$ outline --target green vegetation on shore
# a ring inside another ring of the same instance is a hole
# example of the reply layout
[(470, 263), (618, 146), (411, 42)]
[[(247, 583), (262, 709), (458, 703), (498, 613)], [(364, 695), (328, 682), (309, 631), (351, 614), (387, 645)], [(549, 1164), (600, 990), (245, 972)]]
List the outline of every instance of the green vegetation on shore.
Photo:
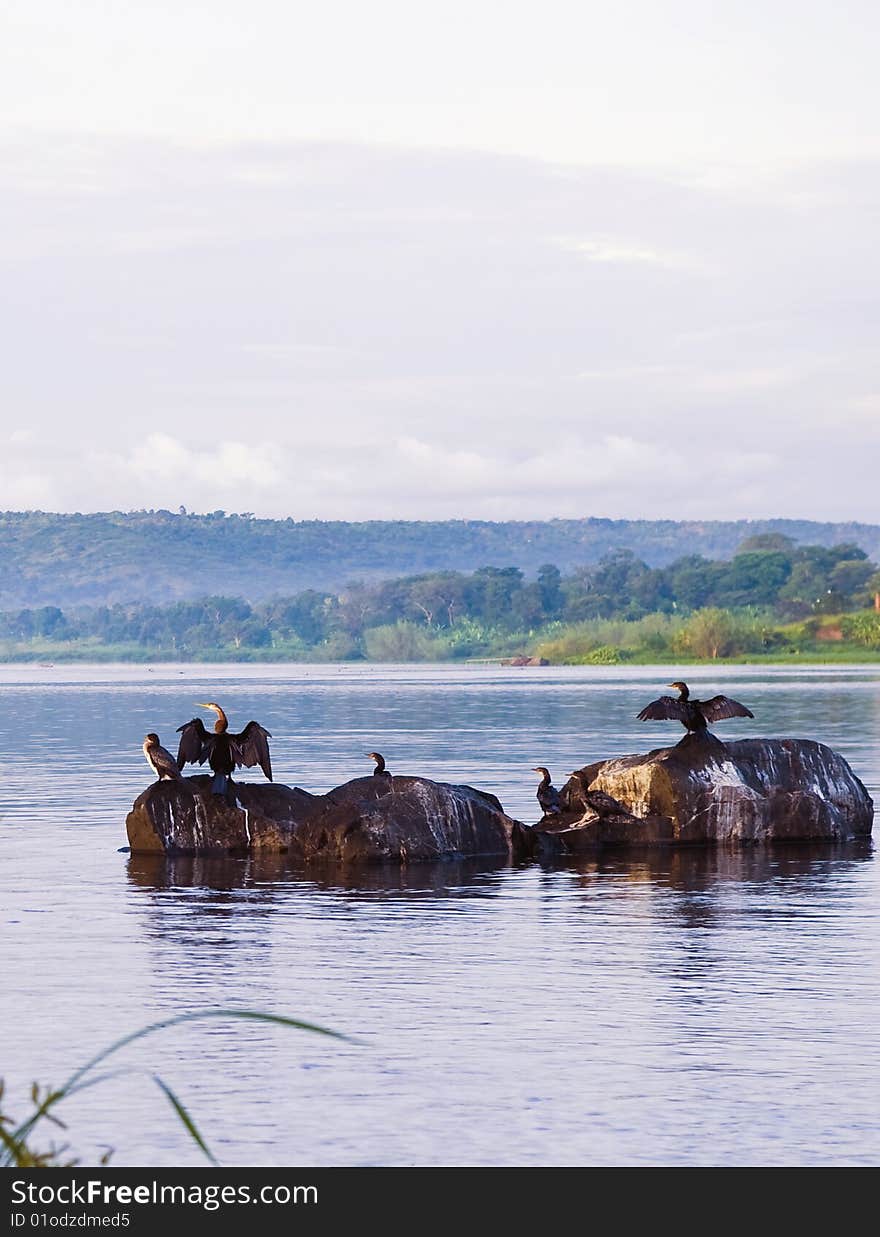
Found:
[(441, 571), (383, 581), (352, 584), (337, 592), (310, 590), (257, 603), (223, 594), (162, 605), (136, 603), (65, 608), (49, 605), (0, 613), (0, 658), (9, 661), (341, 661), (411, 662), (501, 658), (525, 654), (564, 664), (677, 663), (708, 660), (847, 661), (880, 658), (880, 570), (857, 545), (801, 546), (777, 534), (749, 537), (730, 560), (709, 560), (693, 554), (655, 568), (623, 549), (565, 575), (553, 564), (544, 564), (530, 581), (518, 567), (483, 567), (471, 573)]

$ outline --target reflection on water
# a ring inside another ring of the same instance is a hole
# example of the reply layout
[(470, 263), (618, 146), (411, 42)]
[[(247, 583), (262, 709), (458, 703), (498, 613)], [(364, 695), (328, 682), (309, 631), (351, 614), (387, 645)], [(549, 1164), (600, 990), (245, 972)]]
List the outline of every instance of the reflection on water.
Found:
[(426, 892), (467, 894), (470, 883), (483, 874), (508, 869), (508, 861), (495, 857), (414, 865), (402, 868), (394, 865), (365, 865), (345, 867), (331, 864), (298, 868), (286, 854), (260, 854), (240, 858), (144, 855), (136, 854), (129, 857), (127, 868), (129, 879), (136, 885), (157, 890), (173, 888), (202, 887), (217, 890), (256, 887), (269, 883), (276, 889), (282, 881), (316, 889), (360, 891), (377, 893), (408, 892), (422, 894)]
[(551, 871), (563, 866), (586, 876), (616, 874), (633, 881), (646, 881), (682, 892), (708, 891), (723, 881), (743, 882), (782, 881), (789, 877), (808, 877), (812, 874), (823, 880), (828, 872), (861, 860), (870, 860), (873, 855), (873, 842), (859, 838), (856, 842), (781, 844), (770, 847), (754, 846), (736, 849), (692, 847), (676, 850), (640, 851), (635, 856), (613, 849), (592, 859), (542, 866)]
[[(158, 1069), (192, 1107), (222, 1160), (230, 1164), (875, 1163), (880, 1152), (878, 867), (872, 844), (610, 854), (569, 864), (507, 866), (492, 862), (303, 871), (280, 855), (226, 860), (119, 855), (125, 810), (149, 777), (136, 749), (147, 728), (171, 734), (210, 681), (240, 712), (272, 718), (281, 777), (320, 790), (343, 778), (372, 745), (395, 753), (395, 767), (481, 784), (526, 820), (534, 810), (532, 765), (549, 752), (554, 769), (664, 741), (664, 727), (638, 728), (631, 715), (670, 676), (668, 669), (543, 671), (535, 676), (498, 671), (272, 668), (165, 670), (146, 685), (133, 669), (77, 669), (51, 681), (37, 669), (6, 672), (0, 741), (16, 727), (30, 735), (21, 764), (6, 772), (2, 830), (2, 1069), (22, 1093), (33, 1077), (53, 1083), (114, 1037), (161, 1016), (200, 1006), (258, 1008), (300, 1017), (358, 1036), (357, 1046), (264, 1026), (215, 1023), (177, 1028), (127, 1054), (125, 1063)], [(801, 674), (717, 673), (712, 681), (750, 703), (758, 716), (734, 733), (801, 733), (827, 740), (844, 752), (875, 796), (880, 785), (877, 674), (848, 669)], [(78, 1149), (114, 1143), (119, 1165), (200, 1162), (148, 1082), (136, 1077), (82, 1095), (66, 1111)]]
[[(493, 857), (400, 867), (381, 864), (315, 867), (299, 864), (286, 854), (259, 854), (247, 857), (201, 857), (134, 854), (128, 857), (127, 876), (134, 885), (155, 891), (192, 888), (223, 890), (291, 887), (380, 895), (432, 893), (454, 898), (487, 892), (483, 876), (512, 870), (508, 861)], [(863, 839), (833, 843), (778, 844), (771, 847), (752, 846), (740, 849), (709, 849), (697, 847), (626, 852), (616, 848), (592, 856), (542, 861), (539, 866), (547, 873), (567, 871), (588, 879), (612, 874), (632, 882), (648, 882), (683, 892), (704, 891), (723, 881), (747, 882), (776, 881), (790, 877), (823, 876), (834, 866), (873, 858), (873, 841)], [(526, 859), (512, 868), (530, 867)]]

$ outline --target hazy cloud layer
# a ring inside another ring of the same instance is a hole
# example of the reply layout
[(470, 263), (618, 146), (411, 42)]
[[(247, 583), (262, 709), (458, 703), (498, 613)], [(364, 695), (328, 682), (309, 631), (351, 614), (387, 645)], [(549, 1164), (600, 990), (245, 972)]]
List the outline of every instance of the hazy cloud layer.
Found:
[(305, 143), (191, 149), (154, 142), (73, 139), (4, 151), (0, 240), (3, 415), (0, 506), (85, 509), (183, 505), (298, 517), (787, 516), (879, 519), (874, 493), (880, 405), (877, 349), (878, 254), (875, 239), (880, 169), (871, 162), (828, 164), (756, 178), (564, 166), (508, 156)]

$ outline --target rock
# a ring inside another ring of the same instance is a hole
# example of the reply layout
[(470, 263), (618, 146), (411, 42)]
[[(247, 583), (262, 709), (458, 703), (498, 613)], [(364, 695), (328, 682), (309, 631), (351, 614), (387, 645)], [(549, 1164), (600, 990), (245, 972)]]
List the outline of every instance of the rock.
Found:
[[(793, 739), (748, 739), (724, 744), (713, 736), (687, 735), (678, 745), (641, 755), (625, 756), (592, 764), (577, 772), (561, 790), (562, 814), (552, 822), (540, 822), (531, 832), (534, 853), (540, 856), (572, 854), (609, 845), (671, 845), (855, 839), (871, 836), (874, 804), (844, 758), (820, 743)], [(604, 792), (599, 813), (589, 807), (589, 800), (594, 792)], [(614, 800), (623, 808), (619, 813), (612, 808)]]
[(323, 796), (272, 783), (236, 783), (234, 805), (210, 793), (211, 778), (203, 775), (152, 784), (137, 799), (126, 821), (132, 853), (181, 855), (284, 854), (304, 863), (406, 863), (485, 856), (513, 860), (527, 853), (542, 858), (584, 853), (604, 847), (845, 840), (871, 836), (873, 802), (842, 756), (813, 741), (748, 739), (724, 744), (714, 737), (688, 736), (674, 747), (598, 762), (578, 771), (560, 791), (561, 812), (527, 829), (506, 815), (496, 797), (473, 788), (408, 777), (354, 779)]
[(236, 802), (234, 806), (223, 797), (211, 794), (211, 776), (200, 775), (185, 778), (180, 782), (167, 780), (151, 784), (136, 800), (125, 822), (132, 853), (164, 852), (171, 854), (222, 854), (289, 850), (295, 825), (306, 818), (320, 798), (300, 789), (273, 783), (259, 784), (235, 784), (234, 791)]
[(439, 783), (416, 777), (394, 777), (391, 782), (370, 776), (353, 780), (324, 795), (313, 795), (303, 790), (270, 783), (235, 784), (236, 806), (210, 793), (211, 778), (196, 775), (179, 782), (155, 782), (138, 797), (126, 821), (131, 852), (201, 855), (259, 852), (288, 852), (293, 858), (307, 861), (405, 863), (474, 856), (518, 857), (526, 848), (524, 827), (507, 816), (496, 797), (470, 787)]
[(502, 660), (501, 664), (506, 666), (519, 667), (548, 666), (551, 663), (545, 658), (520, 654), (508, 659)]

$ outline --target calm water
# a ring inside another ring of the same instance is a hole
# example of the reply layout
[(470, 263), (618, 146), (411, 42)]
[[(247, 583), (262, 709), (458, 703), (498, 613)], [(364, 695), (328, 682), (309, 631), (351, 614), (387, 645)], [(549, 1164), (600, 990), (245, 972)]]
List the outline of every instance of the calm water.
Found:
[[(271, 729), (277, 779), (320, 791), (367, 770), (366, 750), (383, 750), (392, 770), (472, 783), (497, 793), (512, 815), (535, 820), (533, 764), (547, 763), (557, 779), (590, 759), (653, 747), (680, 736), (673, 727), (636, 723), (633, 715), (675, 675), (670, 670), (296, 667), (0, 668), (0, 741), (6, 755), (2, 798), (0, 1069), (18, 1098), (32, 1079), (57, 1083), (100, 1046), (148, 1021), (199, 1006), (240, 1006), (291, 1014), (358, 1036), (358, 1046), (268, 1027), (213, 1023), (176, 1028), (127, 1051), (119, 1063), (159, 1071), (189, 1105), (223, 1163), (248, 1165), (449, 1164), (876, 1164), (880, 1159), (880, 868), (871, 845), (622, 858), (557, 868), (450, 864), (313, 879), (280, 861), (152, 861), (123, 854), (125, 812), (150, 777), (139, 749), (145, 731), (155, 728), (168, 746), (198, 700), (219, 697), (236, 723), (254, 716)], [(688, 680), (741, 697), (754, 709), (756, 721), (727, 723), (724, 733), (813, 736), (841, 750), (880, 802), (880, 668), (774, 671), (733, 668), (686, 672)], [(151, 1082), (139, 1074), (109, 1082), (65, 1107), (75, 1146), (88, 1158), (110, 1143), (119, 1166), (203, 1164)]]

